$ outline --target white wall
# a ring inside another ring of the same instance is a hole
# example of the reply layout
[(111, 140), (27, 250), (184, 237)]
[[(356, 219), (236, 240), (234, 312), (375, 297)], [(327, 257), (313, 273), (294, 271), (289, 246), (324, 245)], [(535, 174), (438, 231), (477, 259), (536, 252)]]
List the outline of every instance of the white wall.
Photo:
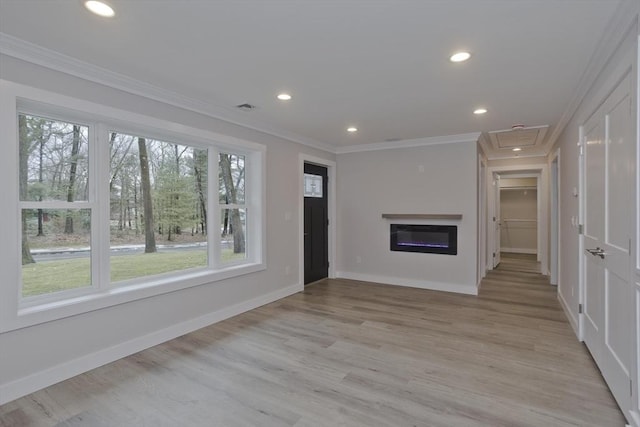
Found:
[[(0, 403), (17, 397), (71, 376), (229, 316), (282, 297), (302, 289), (298, 272), (298, 170), (300, 153), (335, 161), (333, 155), (205, 116), (90, 82), (6, 56), (0, 56), (0, 78), (185, 125), (237, 137), (266, 145), (266, 164), (267, 270), (91, 312), (81, 315), (0, 334)], [(12, 206), (1, 205), (0, 218), (4, 209), (16, 209)], [(286, 267), (291, 267), (287, 275)]]
[[(472, 141), (418, 147), (343, 154), (339, 154), (337, 160), (338, 182), (338, 241), (337, 276), (377, 282), (476, 294), (477, 230), (477, 165), (478, 161), (476, 143)], [(458, 256), (390, 251), (389, 230), (391, 221), (380, 217), (384, 213), (450, 213), (464, 215), (461, 221), (430, 220), (425, 222), (415, 221), (401, 221), (405, 223), (458, 224)]]

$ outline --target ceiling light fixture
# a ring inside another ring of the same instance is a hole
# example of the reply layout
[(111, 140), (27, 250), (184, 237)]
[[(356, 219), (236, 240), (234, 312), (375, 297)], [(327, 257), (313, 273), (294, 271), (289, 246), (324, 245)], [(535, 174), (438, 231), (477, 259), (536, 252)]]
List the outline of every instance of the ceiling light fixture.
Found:
[(277, 97), (279, 100), (286, 101), (291, 100), (291, 95), (287, 93), (281, 93), (277, 95)]
[(481, 115), (487, 113), (487, 109), (483, 108), (479, 108), (473, 111), (473, 113), (477, 115)]
[(522, 149), (523, 148), (515, 147), (517, 148), (513, 148), (512, 151), (517, 152), (521, 151)]
[(353, 133), (358, 131), (358, 129), (357, 128), (352, 126), (353, 127), (348, 127), (347, 130), (348, 132)]
[(463, 62), (469, 59), (471, 55), (470, 53), (465, 51), (461, 51), (454, 54), (450, 57), (450, 61), (453, 62)]
[(104, 17), (114, 17), (115, 13), (113, 8), (107, 4), (103, 2), (94, 0), (90, 0), (84, 2), (85, 7), (90, 11), (95, 14)]

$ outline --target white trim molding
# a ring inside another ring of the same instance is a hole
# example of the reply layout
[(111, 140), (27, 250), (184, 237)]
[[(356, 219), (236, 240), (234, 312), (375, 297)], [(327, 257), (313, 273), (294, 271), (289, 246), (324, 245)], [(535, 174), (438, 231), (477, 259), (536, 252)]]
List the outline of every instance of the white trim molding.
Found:
[(59, 382), (138, 352), (232, 317), (294, 294), (300, 291), (301, 285), (295, 284), (207, 314), (134, 339), (66, 362), (8, 383), (0, 384), (0, 405), (4, 404), (21, 397)]
[(622, 0), (613, 17), (609, 22), (605, 31), (579, 80), (576, 92), (568, 104), (559, 121), (553, 128), (552, 132), (545, 145), (545, 152), (550, 153), (552, 149), (598, 78), (604, 70), (609, 62), (613, 54), (617, 49), (625, 38), (625, 34), (635, 25), (638, 18), (638, 11), (637, 0)]
[(201, 114), (246, 128), (258, 131), (290, 141), (331, 153), (335, 153), (335, 147), (325, 143), (284, 130), (248, 116), (243, 112), (236, 111), (231, 107), (220, 106), (210, 101), (204, 101), (188, 97), (136, 79), (106, 69), (23, 40), (7, 34), (0, 32), (0, 53), (12, 57), (93, 82), (180, 108)]
[(430, 290), (448, 292), (471, 295), (478, 295), (479, 286), (472, 284), (448, 283), (410, 279), (395, 277), (365, 274), (349, 272), (337, 272), (336, 275), (337, 278), (361, 281), (388, 285), (409, 287)]
[[(537, 248), (536, 252), (538, 261), (541, 263), (541, 274), (545, 275), (549, 275), (549, 238), (548, 234), (549, 226), (549, 168), (547, 163), (542, 164), (531, 164), (508, 166), (492, 166), (488, 168), (488, 176), (493, 178), (494, 174), (516, 177), (535, 176), (537, 179), (537, 216), (538, 220), (537, 233)], [(487, 218), (487, 230), (493, 230), (493, 225), (492, 218), (496, 216), (495, 207), (495, 188), (491, 188), (490, 179), (487, 183), (487, 204), (489, 211)], [(495, 247), (495, 233), (488, 233), (488, 247), (491, 248)], [(493, 269), (492, 265), (489, 269)]]
[(557, 298), (571, 326), (579, 340), (580, 341), (584, 341), (580, 335), (579, 327), (579, 323), (578, 319), (574, 315), (572, 311), (571, 311), (567, 302), (563, 295), (560, 287), (558, 287)]
[(393, 149), (408, 148), (455, 143), (477, 143), (481, 133), (479, 132), (454, 135), (430, 137), (395, 141), (362, 144), (339, 147), (335, 149), (336, 154), (342, 154)]

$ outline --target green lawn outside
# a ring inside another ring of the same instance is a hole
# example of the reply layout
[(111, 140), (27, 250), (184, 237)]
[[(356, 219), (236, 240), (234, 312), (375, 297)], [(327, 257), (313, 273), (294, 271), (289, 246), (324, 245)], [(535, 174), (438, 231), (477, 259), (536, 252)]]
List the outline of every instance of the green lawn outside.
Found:
[[(84, 287), (90, 285), (90, 269), (89, 258), (81, 258), (51, 261), (43, 261), (22, 266), (22, 276), (23, 280), (22, 293), (24, 297), (46, 294), (59, 291)], [(174, 271), (178, 271), (207, 266), (207, 249), (188, 251), (163, 252), (148, 254), (119, 255), (111, 257), (111, 282), (117, 282), (134, 278), (160, 274)], [(222, 250), (222, 261), (227, 262), (244, 258), (244, 254), (234, 254), (231, 249)]]

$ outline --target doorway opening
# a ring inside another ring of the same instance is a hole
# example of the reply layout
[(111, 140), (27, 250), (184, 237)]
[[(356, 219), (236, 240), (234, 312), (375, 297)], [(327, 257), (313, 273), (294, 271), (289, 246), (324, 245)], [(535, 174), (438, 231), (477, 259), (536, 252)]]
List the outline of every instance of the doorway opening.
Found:
[(538, 229), (538, 180), (537, 176), (510, 175), (506, 174), (499, 177), (499, 183), (498, 224), (500, 237), (500, 257), (501, 267), (520, 271), (539, 272), (537, 235)]
[(545, 275), (549, 275), (549, 227), (548, 222), (549, 196), (548, 169), (546, 165), (507, 167), (490, 167), (487, 197), (489, 212), (486, 229), (494, 231), (487, 234), (487, 267), (489, 270), (499, 267), (516, 269), (520, 271), (536, 272)]

